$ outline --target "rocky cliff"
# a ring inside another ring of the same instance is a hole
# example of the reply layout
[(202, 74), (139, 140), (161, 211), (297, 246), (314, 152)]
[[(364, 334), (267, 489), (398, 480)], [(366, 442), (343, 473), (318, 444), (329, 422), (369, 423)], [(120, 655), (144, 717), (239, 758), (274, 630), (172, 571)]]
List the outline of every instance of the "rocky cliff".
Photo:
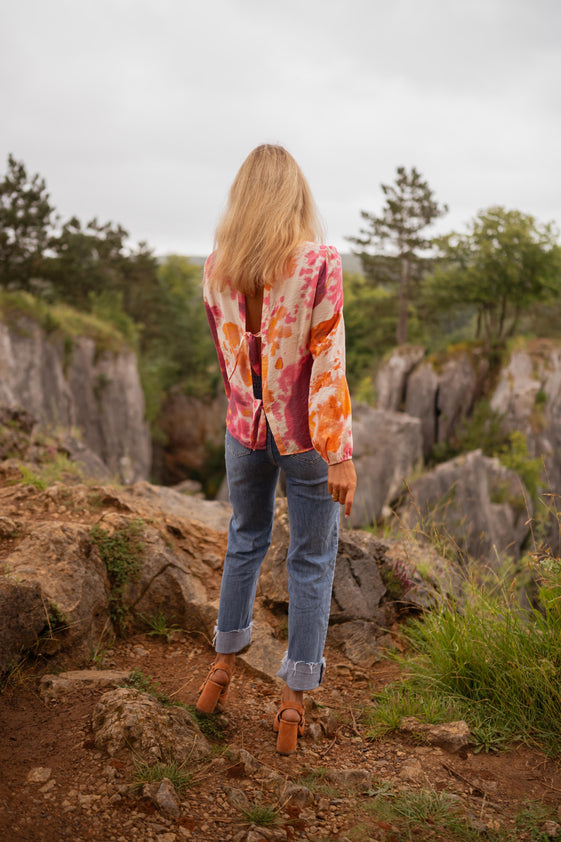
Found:
[(144, 401), (135, 354), (121, 342), (119, 346), (108, 347), (95, 336), (73, 335), (57, 327), (50, 332), (29, 314), (13, 310), (0, 316), (0, 405), (24, 408), (43, 424), (77, 429), (83, 441), (105, 464), (111, 474), (126, 482), (148, 478), (150, 469), (151, 449), (149, 429), (144, 417)]

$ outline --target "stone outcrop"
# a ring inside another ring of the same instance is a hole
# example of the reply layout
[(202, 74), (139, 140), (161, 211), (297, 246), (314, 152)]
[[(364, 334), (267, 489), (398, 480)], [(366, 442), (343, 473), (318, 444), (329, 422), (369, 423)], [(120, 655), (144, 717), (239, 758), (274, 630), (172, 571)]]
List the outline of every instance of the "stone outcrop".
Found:
[(391, 353), (379, 370), (376, 379), (376, 404), (379, 409), (398, 411), (402, 409), (405, 401), (408, 377), (425, 355), (425, 348), (417, 346), (401, 346)]
[(406, 385), (404, 410), (407, 414), (420, 419), (423, 451), (423, 456), (425, 460), (429, 458), (433, 447), (438, 438), (437, 413), (437, 400), (439, 378), (433, 364), (428, 361), (423, 361), (411, 372)]
[(397, 513), (402, 525), (429, 535), (434, 528), (455, 545), (460, 553), (485, 560), (496, 568), (501, 567), (507, 557), (517, 559), (528, 532), (528, 523), (533, 511), (532, 502), (518, 475), (501, 465), (497, 459), (486, 457), (479, 449), (444, 463), (410, 483), (408, 493)]
[(56, 334), (49, 335), (31, 318), (14, 316), (9, 325), (0, 322), (0, 405), (23, 408), (42, 424), (79, 429), (84, 442), (102, 461), (113, 475), (127, 482), (148, 477), (151, 463), (151, 446), (148, 426), (144, 417), (144, 402), (135, 353), (125, 348), (118, 352), (101, 351), (93, 339), (86, 336), (63, 339)]
[(543, 457), (545, 465), (544, 485), (556, 494), (561, 494), (561, 344), (546, 340), (533, 340), (513, 351), (507, 364), (502, 370), (490, 402), (492, 408), (501, 415), (503, 424), (508, 431), (521, 430), (525, 435), (530, 455), (534, 457)]
[(354, 527), (368, 526), (380, 518), (385, 507), (403, 488), (403, 482), (422, 461), (421, 421), (404, 413), (375, 409), (363, 404), (353, 406), (354, 461), (357, 473), (358, 485), (350, 521)]
[[(6, 670), (19, 654), (35, 646), (37, 639), (46, 631), (53, 651), (72, 652), (75, 666), (83, 666), (116, 630), (115, 623), (124, 621), (126, 628), (145, 628), (150, 619), (162, 614), (168, 622), (198, 632), (211, 642), (216, 622), (221, 573), (231, 509), (229, 504), (207, 501), (141, 482), (125, 488), (54, 485), (43, 491), (30, 487), (16, 487), (10, 494), (10, 514), (0, 525), (12, 546), (3, 557), (0, 578), (0, 617), (7, 619), (0, 627), (0, 673)], [(386, 628), (395, 620), (395, 604), (420, 606), (434, 604), (430, 588), (447, 593), (447, 585), (428, 584), (415, 571), (415, 562), (408, 562), (406, 575), (403, 557), (414, 558), (413, 551), (403, 552), (397, 542), (381, 542), (369, 533), (343, 531), (337, 561), (332, 608), (333, 642), (340, 646), (350, 660), (363, 665), (374, 662), (391, 642), (384, 638)], [(289, 535), (285, 500), (280, 502), (272, 545), (264, 563), (255, 608), (251, 647), (239, 657), (257, 672), (275, 677), (287, 644), (279, 632), (287, 602), (285, 561)], [(107, 536), (123, 536), (134, 522), (138, 531), (135, 560), (138, 572), (125, 578), (122, 589), (115, 594), (98, 544), (91, 532), (93, 524)], [(391, 599), (387, 592), (386, 581), (392, 582)], [(22, 509), (32, 520), (17, 516)], [(120, 611), (115, 613), (116, 595)]]
[(92, 719), (92, 728), (95, 747), (113, 756), (123, 749), (133, 750), (137, 756), (150, 761), (167, 761), (171, 756), (181, 762), (205, 757), (210, 754), (210, 746), (198, 727), (184, 708), (176, 706), (165, 706), (149, 694), (130, 688), (116, 688), (105, 693), (96, 705)]
[(407, 414), (420, 419), (423, 444), (423, 456), (427, 460), (435, 444), (448, 441), (462, 420), (471, 410), (475, 401), (481, 393), (483, 383), (489, 368), (488, 360), (476, 348), (472, 351), (459, 350), (442, 359), (431, 357), (427, 358), (421, 353), (422, 349), (414, 349), (404, 346), (394, 350), (379, 370), (376, 381), (378, 397), (377, 406), (382, 409), (389, 408), (404, 410)]
[(87, 528), (79, 524), (60, 522), (46, 522), (26, 536), (5, 560), (5, 568), (9, 576), (19, 583), (25, 583), (31, 588), (39, 588), (43, 605), (43, 627), (47, 626), (47, 618), (49, 613), (58, 618), (59, 631), (68, 645), (85, 654), (109, 622), (107, 574), (101, 561), (92, 553)]

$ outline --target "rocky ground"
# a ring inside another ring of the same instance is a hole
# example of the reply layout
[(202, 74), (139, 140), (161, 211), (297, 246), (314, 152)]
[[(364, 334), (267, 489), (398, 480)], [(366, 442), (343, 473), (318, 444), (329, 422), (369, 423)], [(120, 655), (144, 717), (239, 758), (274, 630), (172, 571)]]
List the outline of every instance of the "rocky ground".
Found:
[[(174, 842), (184, 840), (377, 840), (477, 838), (544, 839), (557, 832), (556, 809), (561, 797), (561, 771), (559, 764), (528, 748), (516, 747), (499, 754), (474, 754), (468, 747), (456, 752), (421, 743), (403, 732), (374, 743), (366, 738), (365, 709), (371, 702), (372, 691), (396, 678), (396, 665), (382, 660), (364, 675), (335, 651), (327, 651), (329, 665), (324, 686), (308, 698), (308, 731), (293, 757), (277, 756), (271, 726), (280, 688), (242, 664), (235, 675), (227, 712), (212, 722), (217, 726), (210, 755), (199, 761), (187, 758), (185, 768), (192, 773), (191, 785), (177, 796), (154, 788), (136, 788), (135, 752), (125, 747), (112, 756), (96, 748), (92, 728), (94, 709), (108, 687), (70, 685), (58, 692), (52, 682), (40, 683), (41, 675), (49, 672), (49, 663), (27, 664), (10, 676), (0, 697), (0, 838), (6, 840), (123, 842), (127, 840)], [(205, 640), (176, 632), (170, 641), (145, 634), (118, 641), (112, 649), (98, 654), (96, 666), (150, 676), (172, 700), (192, 705), (213, 653)], [(388, 820), (379, 804), (409, 795), (414, 799), (420, 792), (449, 793), (461, 819), (462, 835), (439, 831), (433, 819), (420, 820), (406, 833), (397, 818)], [(515, 817), (527, 798), (545, 805), (527, 832), (515, 832)], [(276, 824), (268, 827), (251, 826), (251, 808), (268, 807), (276, 812)]]
[[(86, 540), (93, 523), (113, 524), (121, 517), (144, 516), (146, 553), (166, 566), (175, 559), (204, 579), (209, 598), (216, 594), (223, 541), (223, 513), (212, 511), (212, 526), (173, 515), (141, 508), (157, 491), (151, 487), (110, 492), (64, 483), (40, 489), (31, 476), (25, 482), (14, 461), (0, 465), (0, 574), (4, 564), (14, 587), (41, 575), (43, 591), (28, 591), (36, 609), (37, 595), (56, 587), (57, 601), (74, 620), (61, 635), (42, 632), (27, 658), (11, 661), (0, 685), (0, 840), (38, 842), (140, 842), (310, 840), (319, 842), (481, 839), (499, 840), (544, 840), (561, 834), (561, 765), (525, 746), (512, 746), (500, 753), (476, 753), (461, 726), (450, 727), (444, 735), (412, 726), (375, 741), (369, 738), (367, 714), (375, 692), (399, 677), (397, 665), (370, 652), (363, 668), (347, 659), (332, 634), (326, 653), (328, 665), (323, 686), (307, 697), (307, 732), (293, 757), (277, 756), (272, 724), (281, 691), (271, 666), (278, 653), (267, 636), (260, 660), (239, 661), (226, 713), (193, 726), (183, 707), (175, 709), (186, 750), (169, 752), (188, 778), (179, 792), (165, 779), (146, 783), (140, 779), (156, 743), (142, 746), (135, 736), (139, 710), (151, 709), (152, 720), (167, 721), (174, 704), (192, 706), (213, 656), (208, 632), (165, 627), (160, 636), (132, 628), (122, 637), (107, 634), (107, 598), (100, 563)], [(122, 720), (121, 743), (103, 736), (103, 718), (109, 699)], [(84, 602), (97, 623), (96, 646), (85, 652), (78, 630), (86, 621)], [(20, 616), (0, 616), (0, 640), (10, 643), (9, 625), (25, 624)], [(95, 586), (99, 591), (99, 603), (86, 599)], [(9, 440), (9, 452), (18, 455), (17, 442)], [(111, 689), (128, 680), (129, 689)], [(47, 578), (56, 566), (57, 579)], [(391, 637), (400, 640), (397, 625)], [(85, 576), (76, 578), (79, 564)], [(181, 582), (189, 581), (182, 567)]]

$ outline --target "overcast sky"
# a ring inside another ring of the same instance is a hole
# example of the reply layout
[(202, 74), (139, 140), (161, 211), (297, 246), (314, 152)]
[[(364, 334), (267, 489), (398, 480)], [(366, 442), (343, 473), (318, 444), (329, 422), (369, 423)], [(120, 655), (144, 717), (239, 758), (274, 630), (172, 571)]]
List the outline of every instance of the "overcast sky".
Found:
[(383, 200), (379, 184), (393, 181), (397, 165), (416, 166), (451, 212), (439, 223), (439, 230), (461, 229), (479, 209), (496, 204), (534, 214), (540, 221), (561, 223), (561, 1), (553, 0), (197, 0), (0, 0), (0, 173), (5, 173), (8, 152), (45, 178), (52, 201), (64, 220), (75, 213), (85, 223), (92, 217), (122, 223), (135, 241), (146, 240), (156, 253), (207, 254), (211, 249), (214, 228), (237, 168), (252, 148), (262, 142), (281, 142), (295, 155), (309, 180), (327, 227), (329, 241), (348, 252), (345, 236), (359, 233), (361, 209), (380, 212)]

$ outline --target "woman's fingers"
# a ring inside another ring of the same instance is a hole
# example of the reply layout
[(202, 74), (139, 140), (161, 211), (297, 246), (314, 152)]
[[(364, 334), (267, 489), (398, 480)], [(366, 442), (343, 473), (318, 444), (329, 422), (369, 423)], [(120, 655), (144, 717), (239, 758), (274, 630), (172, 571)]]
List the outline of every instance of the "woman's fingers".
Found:
[(328, 489), (334, 501), (339, 503), (345, 507), (345, 517), (349, 516), (351, 512), (357, 483), (356, 476), (356, 472), (351, 459), (336, 465), (329, 466), (328, 473)]

